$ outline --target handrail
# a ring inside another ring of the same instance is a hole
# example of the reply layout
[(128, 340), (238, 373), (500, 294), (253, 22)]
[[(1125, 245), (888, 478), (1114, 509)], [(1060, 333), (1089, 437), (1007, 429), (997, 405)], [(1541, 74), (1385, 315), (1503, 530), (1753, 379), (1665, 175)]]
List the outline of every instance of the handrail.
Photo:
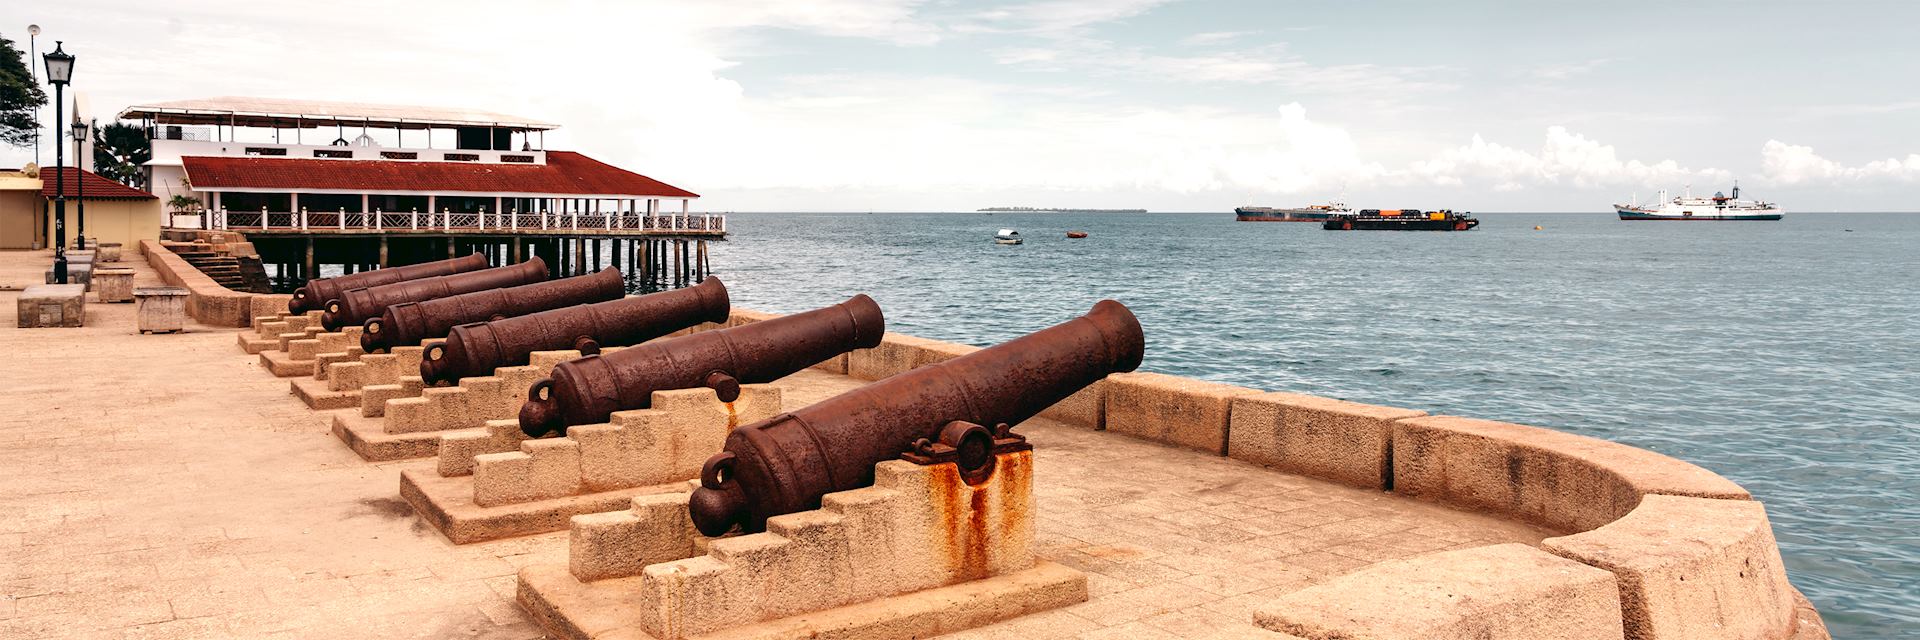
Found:
[(304, 208), (292, 211), (233, 211), (223, 208), (207, 210), (208, 226), (215, 230), (307, 230), (312, 229), (390, 231), (442, 231), (465, 230), (494, 231), (510, 234), (558, 231), (580, 232), (583, 227), (588, 231), (727, 232), (726, 215), (709, 213), (569, 212), (537, 211), (456, 213), (446, 209), (422, 213), (416, 209), (405, 213), (387, 212), (377, 209), (369, 213), (347, 211), (343, 208), (332, 211), (310, 211)]

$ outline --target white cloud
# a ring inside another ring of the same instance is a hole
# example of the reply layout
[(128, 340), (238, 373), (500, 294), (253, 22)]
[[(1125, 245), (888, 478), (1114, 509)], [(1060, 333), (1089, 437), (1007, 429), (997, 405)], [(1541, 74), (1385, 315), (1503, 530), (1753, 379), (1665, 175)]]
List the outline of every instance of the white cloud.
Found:
[(1599, 58), (1581, 62), (1544, 65), (1535, 67), (1529, 71), (1529, 75), (1539, 80), (1564, 80), (1577, 76), (1584, 75), (1604, 65), (1615, 61), (1611, 58)]
[(1180, 40), (1181, 44), (1197, 46), (1215, 45), (1234, 41), (1255, 33), (1254, 31), (1217, 31), (1211, 32), (1196, 33)]
[(1671, 160), (1648, 163), (1637, 160), (1621, 160), (1612, 146), (1602, 144), (1559, 126), (1548, 127), (1545, 143), (1536, 153), (1490, 142), (1475, 134), (1469, 144), (1442, 152), (1432, 158), (1412, 163), (1405, 174), (1438, 185), (1460, 185), (1484, 183), (1498, 190), (1515, 190), (1538, 185), (1564, 185), (1580, 188), (1620, 186), (1654, 186), (1695, 180), (1716, 181), (1731, 178), (1728, 172), (1715, 169), (1688, 169)]
[(1905, 159), (1895, 158), (1871, 161), (1859, 166), (1847, 166), (1816, 154), (1812, 147), (1786, 144), (1777, 140), (1769, 140), (1762, 148), (1762, 171), (1767, 178), (1781, 185), (1813, 184), (1822, 185), (1840, 185), (1854, 183), (1884, 181), (1912, 182), (1920, 179), (1920, 154), (1909, 154)]

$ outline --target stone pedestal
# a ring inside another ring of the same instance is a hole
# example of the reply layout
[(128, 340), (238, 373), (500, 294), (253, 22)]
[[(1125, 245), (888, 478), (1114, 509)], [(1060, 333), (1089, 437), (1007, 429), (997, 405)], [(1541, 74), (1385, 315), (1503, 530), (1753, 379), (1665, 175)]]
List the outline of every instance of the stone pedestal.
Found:
[(687, 515), (687, 492), (635, 497), (631, 511), (577, 516), (573, 521), (569, 565), (532, 565), (521, 570), (518, 600), (551, 635), (562, 638), (652, 638), (667, 640), (696, 637), (924, 639), (1086, 601), (1088, 594), (1085, 573), (1035, 558), (1031, 450), (999, 454), (995, 472), (977, 486), (966, 482), (952, 463), (921, 465), (895, 460), (876, 465), (874, 486), (824, 496), (821, 509), (770, 518), (766, 532), (715, 539), (700, 538)]
[(27, 286), (17, 298), (18, 328), (51, 327), (83, 327), (85, 311), (85, 284), (44, 284)]
[(122, 243), (99, 243), (96, 245), (96, 262), (109, 263), (116, 263), (121, 261), (122, 249)]
[[(771, 417), (781, 411), (781, 390), (769, 384), (742, 385), (739, 399), (723, 404), (710, 388), (655, 391), (650, 408), (613, 413), (608, 424), (570, 426), (565, 437), (529, 440), (520, 431), (516, 420), (487, 421), (485, 430), (447, 431), (439, 439), (440, 459), (436, 468), (403, 469), (400, 493), (421, 517), (457, 544), (564, 530), (571, 516), (621, 510), (637, 495), (683, 491), (685, 481), (698, 476), (705, 460), (719, 451), (734, 428)], [(394, 406), (420, 399), (392, 400), (387, 418), (391, 422), (399, 415)]]
[[(69, 261), (67, 283), (85, 286), (91, 284), (92, 267), (91, 263), (82, 263)], [(53, 267), (49, 266), (45, 274), (45, 284), (56, 284), (57, 278)]]
[(78, 263), (89, 264), (96, 262), (97, 253), (93, 250), (69, 250), (64, 253), (70, 265)]
[(134, 289), (133, 294), (138, 304), (138, 332), (145, 333), (183, 332), (186, 324), (186, 304), (190, 291), (181, 287), (139, 287)]
[(133, 278), (135, 273), (134, 269), (114, 268), (103, 268), (95, 271), (93, 278), (93, 288), (101, 303), (133, 302)]

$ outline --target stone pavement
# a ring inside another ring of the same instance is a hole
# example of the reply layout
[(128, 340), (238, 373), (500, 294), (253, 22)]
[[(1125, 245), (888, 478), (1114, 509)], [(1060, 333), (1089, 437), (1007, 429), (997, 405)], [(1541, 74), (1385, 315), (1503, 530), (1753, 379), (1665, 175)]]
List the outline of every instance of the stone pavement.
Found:
[[(0, 318), (0, 404), (9, 407), (0, 424), (0, 638), (539, 638), (542, 634), (514, 604), (515, 571), (529, 563), (566, 563), (565, 532), (455, 547), (415, 518), (396, 493), (400, 463), (365, 464), (330, 435), (323, 413), (308, 410), (234, 345), (232, 330), (195, 325), (184, 335), (136, 335), (133, 305), (90, 304), (84, 329), (15, 329), (12, 317)], [(1517, 541), (1535, 544), (1548, 533), (1504, 521), (1267, 471), (1242, 462), (1037, 420), (1022, 428), (1035, 446), (1040, 556), (1087, 571), (1092, 601), (959, 634), (971, 638), (1280, 636), (1252, 629), (1252, 610), (1279, 595), (1378, 561), (1439, 550)], [(0, 277), (45, 262), (44, 252), (0, 252)], [(150, 267), (131, 254), (122, 264), (137, 270), (136, 285), (159, 284)], [(14, 291), (0, 292), (0, 313), (12, 315)]]

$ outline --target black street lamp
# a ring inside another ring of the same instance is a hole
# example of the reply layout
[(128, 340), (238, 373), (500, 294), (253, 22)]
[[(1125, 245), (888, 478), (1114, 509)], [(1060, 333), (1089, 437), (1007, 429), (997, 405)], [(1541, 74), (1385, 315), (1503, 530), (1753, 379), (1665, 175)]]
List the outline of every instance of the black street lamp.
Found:
[(76, 190), (78, 231), (76, 239), (75, 249), (86, 251), (85, 225), (84, 168), (86, 161), (84, 144), (91, 128), (88, 124), (80, 122), (78, 113), (76, 111), (76, 119), (71, 128), (72, 135), (76, 150)]
[(63, 117), (63, 89), (70, 81), (75, 57), (63, 51), (60, 41), (56, 41), (56, 50), (44, 55), (44, 66), (48, 75), (48, 81), (56, 88), (56, 117), (54, 121), (56, 148), (56, 168), (55, 225), (56, 230), (54, 274), (56, 284), (68, 284), (68, 263), (65, 251), (65, 223), (64, 160), (64, 145), (57, 143), (60, 137), (58, 128)]

